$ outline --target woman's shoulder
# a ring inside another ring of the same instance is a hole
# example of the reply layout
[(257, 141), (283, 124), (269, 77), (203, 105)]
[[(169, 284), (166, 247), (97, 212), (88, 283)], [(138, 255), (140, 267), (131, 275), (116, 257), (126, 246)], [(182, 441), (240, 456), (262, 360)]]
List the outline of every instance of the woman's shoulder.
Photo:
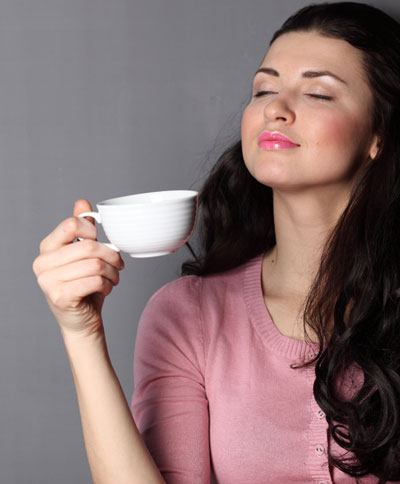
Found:
[(242, 293), (245, 274), (249, 269), (256, 268), (260, 258), (259, 256), (234, 268), (221, 272), (209, 274), (203, 276), (193, 275), (186, 275), (178, 278), (165, 284), (152, 295), (148, 304), (154, 304), (173, 305), (176, 309), (181, 308), (187, 309), (194, 306), (205, 306), (209, 308), (215, 303), (219, 306), (224, 301), (228, 298), (237, 297), (238, 293)]
[(201, 290), (202, 281), (200, 277), (193, 275), (185, 275), (166, 283), (153, 293), (148, 301), (147, 306), (158, 305), (173, 305), (174, 307), (185, 306), (189, 303), (191, 303), (196, 300)]
[(249, 264), (254, 260), (250, 260), (232, 269), (220, 272), (208, 274), (204, 276), (200, 276), (193, 274), (181, 276), (165, 284), (156, 291), (151, 297), (149, 301), (172, 298), (176, 301), (181, 299), (185, 302), (194, 298), (197, 302), (201, 296), (211, 297), (213, 295), (218, 295), (222, 293), (226, 294), (227, 290), (241, 287), (244, 273)]
[[(142, 354), (141, 349), (146, 348), (147, 352), (158, 343), (161, 349), (169, 345), (180, 348), (184, 354), (193, 352), (204, 357), (211, 341), (225, 330), (229, 330), (231, 321), (246, 317), (247, 312), (244, 296), (244, 283), (249, 272), (258, 272), (257, 261), (250, 262), (229, 270), (205, 276), (189, 275), (182, 276), (163, 285), (149, 299), (142, 313), (138, 327), (137, 346), (138, 354)], [(251, 271), (252, 265), (257, 271)]]

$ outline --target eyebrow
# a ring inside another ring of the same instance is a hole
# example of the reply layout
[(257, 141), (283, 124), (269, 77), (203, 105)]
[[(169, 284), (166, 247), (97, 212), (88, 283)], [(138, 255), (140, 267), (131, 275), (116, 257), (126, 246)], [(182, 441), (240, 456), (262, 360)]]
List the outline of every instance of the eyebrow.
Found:
[[(346, 81), (345, 81), (335, 74), (329, 71), (330, 70), (316, 71), (310, 71), (310, 70), (302, 73), (301, 77), (304, 78), (313, 78), (325, 76), (329, 76), (347, 85)], [(275, 69), (264, 67), (262, 67), (257, 70), (254, 76), (254, 77), (259, 73), (263, 73), (271, 75), (277, 77), (279, 77), (279, 73)]]

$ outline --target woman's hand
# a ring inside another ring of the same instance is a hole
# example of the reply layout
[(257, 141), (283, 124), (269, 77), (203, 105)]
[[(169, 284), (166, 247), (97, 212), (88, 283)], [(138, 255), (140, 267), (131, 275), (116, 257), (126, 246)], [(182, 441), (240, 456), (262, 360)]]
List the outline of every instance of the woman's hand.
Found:
[[(73, 216), (65, 220), (40, 243), (40, 254), (33, 263), (33, 270), (37, 278), (38, 283), (45, 295), (48, 303), (63, 333), (85, 335), (92, 334), (102, 330), (102, 322), (101, 311), (105, 298), (119, 282), (119, 272), (124, 266), (123, 260), (117, 252), (96, 241), (97, 231), (93, 221), (76, 217), (80, 213), (93, 210), (88, 200), (78, 200), (74, 207)], [(77, 243), (72, 243), (78, 236), (86, 239)]]

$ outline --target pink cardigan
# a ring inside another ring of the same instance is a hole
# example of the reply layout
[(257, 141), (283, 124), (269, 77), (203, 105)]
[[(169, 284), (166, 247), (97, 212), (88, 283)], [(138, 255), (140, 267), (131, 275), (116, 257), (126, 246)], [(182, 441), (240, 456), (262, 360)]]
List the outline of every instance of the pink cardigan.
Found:
[[(168, 484), (266, 484), (356, 483), (355, 479), (328, 465), (327, 447), (339, 450), (328, 436), (325, 416), (313, 397), (314, 368), (291, 369), (289, 364), (306, 359), (316, 351), (317, 346), (282, 335), (276, 328), (264, 303), (261, 284), (261, 255), (239, 267), (223, 273), (205, 277), (185, 276), (165, 285), (152, 296), (142, 314), (136, 339), (134, 365), (135, 390), (132, 399), (132, 413), (149, 450)], [(363, 484), (378, 483), (378, 478), (370, 476), (359, 480)], [(355, 388), (358, 378), (349, 378), (346, 389)]]

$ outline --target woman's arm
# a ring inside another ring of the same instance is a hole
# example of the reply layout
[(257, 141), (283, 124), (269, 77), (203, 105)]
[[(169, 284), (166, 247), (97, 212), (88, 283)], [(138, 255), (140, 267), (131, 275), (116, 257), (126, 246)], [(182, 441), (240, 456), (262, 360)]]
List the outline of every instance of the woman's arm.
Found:
[(77, 393), (78, 400), (87, 455), (92, 476), (95, 484), (153, 484), (165, 483), (138, 431), (122, 389), (110, 361), (104, 333), (82, 337), (73, 337), (69, 335), (64, 335), (64, 341), (70, 362)]
[[(80, 200), (74, 206), (74, 216), (65, 220), (40, 243), (40, 254), (34, 261), (33, 268), (39, 284), (60, 327), (71, 366), (79, 402), (86, 447), (93, 479), (96, 484), (148, 484), (164, 482), (139, 434), (119, 382), (112, 367), (106, 345), (101, 312), (105, 298), (119, 282), (119, 271), (125, 266), (119, 254), (96, 241), (97, 229), (89, 220), (76, 217), (79, 213), (92, 210), (88, 200)], [(72, 243), (77, 236), (86, 239), (78, 243)]]
[(135, 389), (132, 397), (131, 406), (133, 417), (146, 445), (163, 477), (170, 484), (210, 484), (211, 462), (209, 404), (206, 389), (206, 369), (207, 337), (200, 304), (202, 283), (201, 277), (187, 276), (168, 283), (157, 291), (150, 299), (143, 311), (139, 323), (136, 338), (134, 356), (134, 371)]

